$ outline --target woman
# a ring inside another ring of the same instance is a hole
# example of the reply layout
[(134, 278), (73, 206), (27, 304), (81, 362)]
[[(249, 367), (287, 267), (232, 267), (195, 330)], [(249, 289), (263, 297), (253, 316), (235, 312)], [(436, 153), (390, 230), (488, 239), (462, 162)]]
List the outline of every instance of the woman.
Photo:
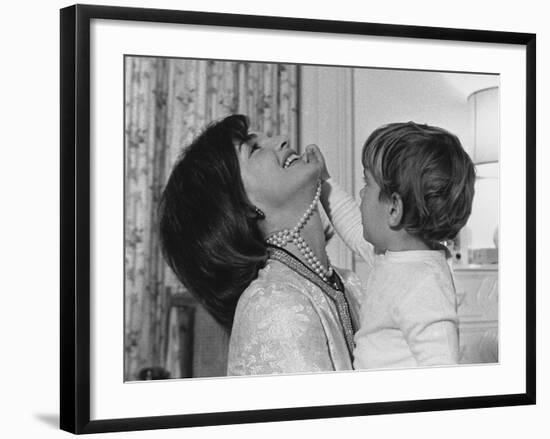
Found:
[(319, 178), (323, 163), (312, 148), (300, 158), (282, 138), (260, 138), (248, 132), (248, 121), (244, 116), (234, 115), (209, 126), (184, 152), (174, 167), (162, 195), (160, 215), (161, 239), (165, 258), (180, 280), (217, 320), (231, 331), (227, 371), (229, 375), (262, 374), (344, 370), (352, 369), (353, 338), (359, 281), (352, 273), (336, 272), (331, 268), (325, 249), (326, 244), (317, 204), (320, 194)]

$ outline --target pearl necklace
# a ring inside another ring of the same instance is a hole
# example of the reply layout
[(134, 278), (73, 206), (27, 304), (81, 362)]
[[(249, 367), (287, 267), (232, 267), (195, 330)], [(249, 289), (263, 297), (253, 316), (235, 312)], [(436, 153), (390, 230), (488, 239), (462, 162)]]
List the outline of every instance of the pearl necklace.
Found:
[(327, 255), (328, 268), (324, 267), (315, 255), (309, 246), (300, 234), (301, 231), (317, 207), (321, 193), (321, 183), (319, 183), (317, 189), (314, 199), (306, 211), (302, 216), (298, 224), (292, 229), (284, 229), (274, 233), (267, 237), (266, 242), (269, 244), (281, 247), (285, 247), (290, 242), (294, 243), (304, 257), (306, 261), (316, 274), (320, 276), (326, 283), (333, 274), (333, 270)]

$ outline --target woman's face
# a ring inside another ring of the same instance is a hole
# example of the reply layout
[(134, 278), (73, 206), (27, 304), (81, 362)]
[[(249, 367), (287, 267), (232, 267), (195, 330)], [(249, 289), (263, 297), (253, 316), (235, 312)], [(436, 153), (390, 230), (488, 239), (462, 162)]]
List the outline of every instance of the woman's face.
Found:
[(266, 210), (286, 208), (294, 206), (306, 209), (314, 196), (322, 165), (313, 154), (305, 154), (298, 156), (284, 137), (277, 136), (271, 137), (260, 135), (253, 135), (248, 141), (236, 146), (237, 155), (239, 160), (241, 175), (245, 190), (251, 202), (261, 208)]

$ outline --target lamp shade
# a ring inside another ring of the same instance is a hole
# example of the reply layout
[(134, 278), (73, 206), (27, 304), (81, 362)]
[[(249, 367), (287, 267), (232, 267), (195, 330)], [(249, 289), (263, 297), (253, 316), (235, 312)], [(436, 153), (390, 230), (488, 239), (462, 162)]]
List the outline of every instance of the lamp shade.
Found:
[(473, 149), (472, 158), (475, 164), (493, 163), (498, 161), (499, 157), (499, 91), (498, 87), (491, 87), (474, 92), (468, 98), (468, 102), (471, 122)]

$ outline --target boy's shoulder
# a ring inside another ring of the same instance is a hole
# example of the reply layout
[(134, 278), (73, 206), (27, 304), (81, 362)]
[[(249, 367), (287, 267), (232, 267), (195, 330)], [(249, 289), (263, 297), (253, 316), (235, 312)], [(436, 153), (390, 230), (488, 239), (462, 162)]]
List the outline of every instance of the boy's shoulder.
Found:
[(444, 253), (429, 251), (431, 252), (397, 252), (378, 256), (373, 271), (373, 275), (380, 280), (394, 284), (399, 284), (403, 288), (413, 288), (420, 284), (447, 282), (451, 277), (450, 269)]
[(447, 254), (442, 250), (424, 250), (420, 251), (411, 251), (391, 252), (389, 251), (376, 257), (376, 265), (380, 268), (394, 268), (400, 270), (408, 270), (415, 269), (428, 271), (442, 267), (447, 265)]

